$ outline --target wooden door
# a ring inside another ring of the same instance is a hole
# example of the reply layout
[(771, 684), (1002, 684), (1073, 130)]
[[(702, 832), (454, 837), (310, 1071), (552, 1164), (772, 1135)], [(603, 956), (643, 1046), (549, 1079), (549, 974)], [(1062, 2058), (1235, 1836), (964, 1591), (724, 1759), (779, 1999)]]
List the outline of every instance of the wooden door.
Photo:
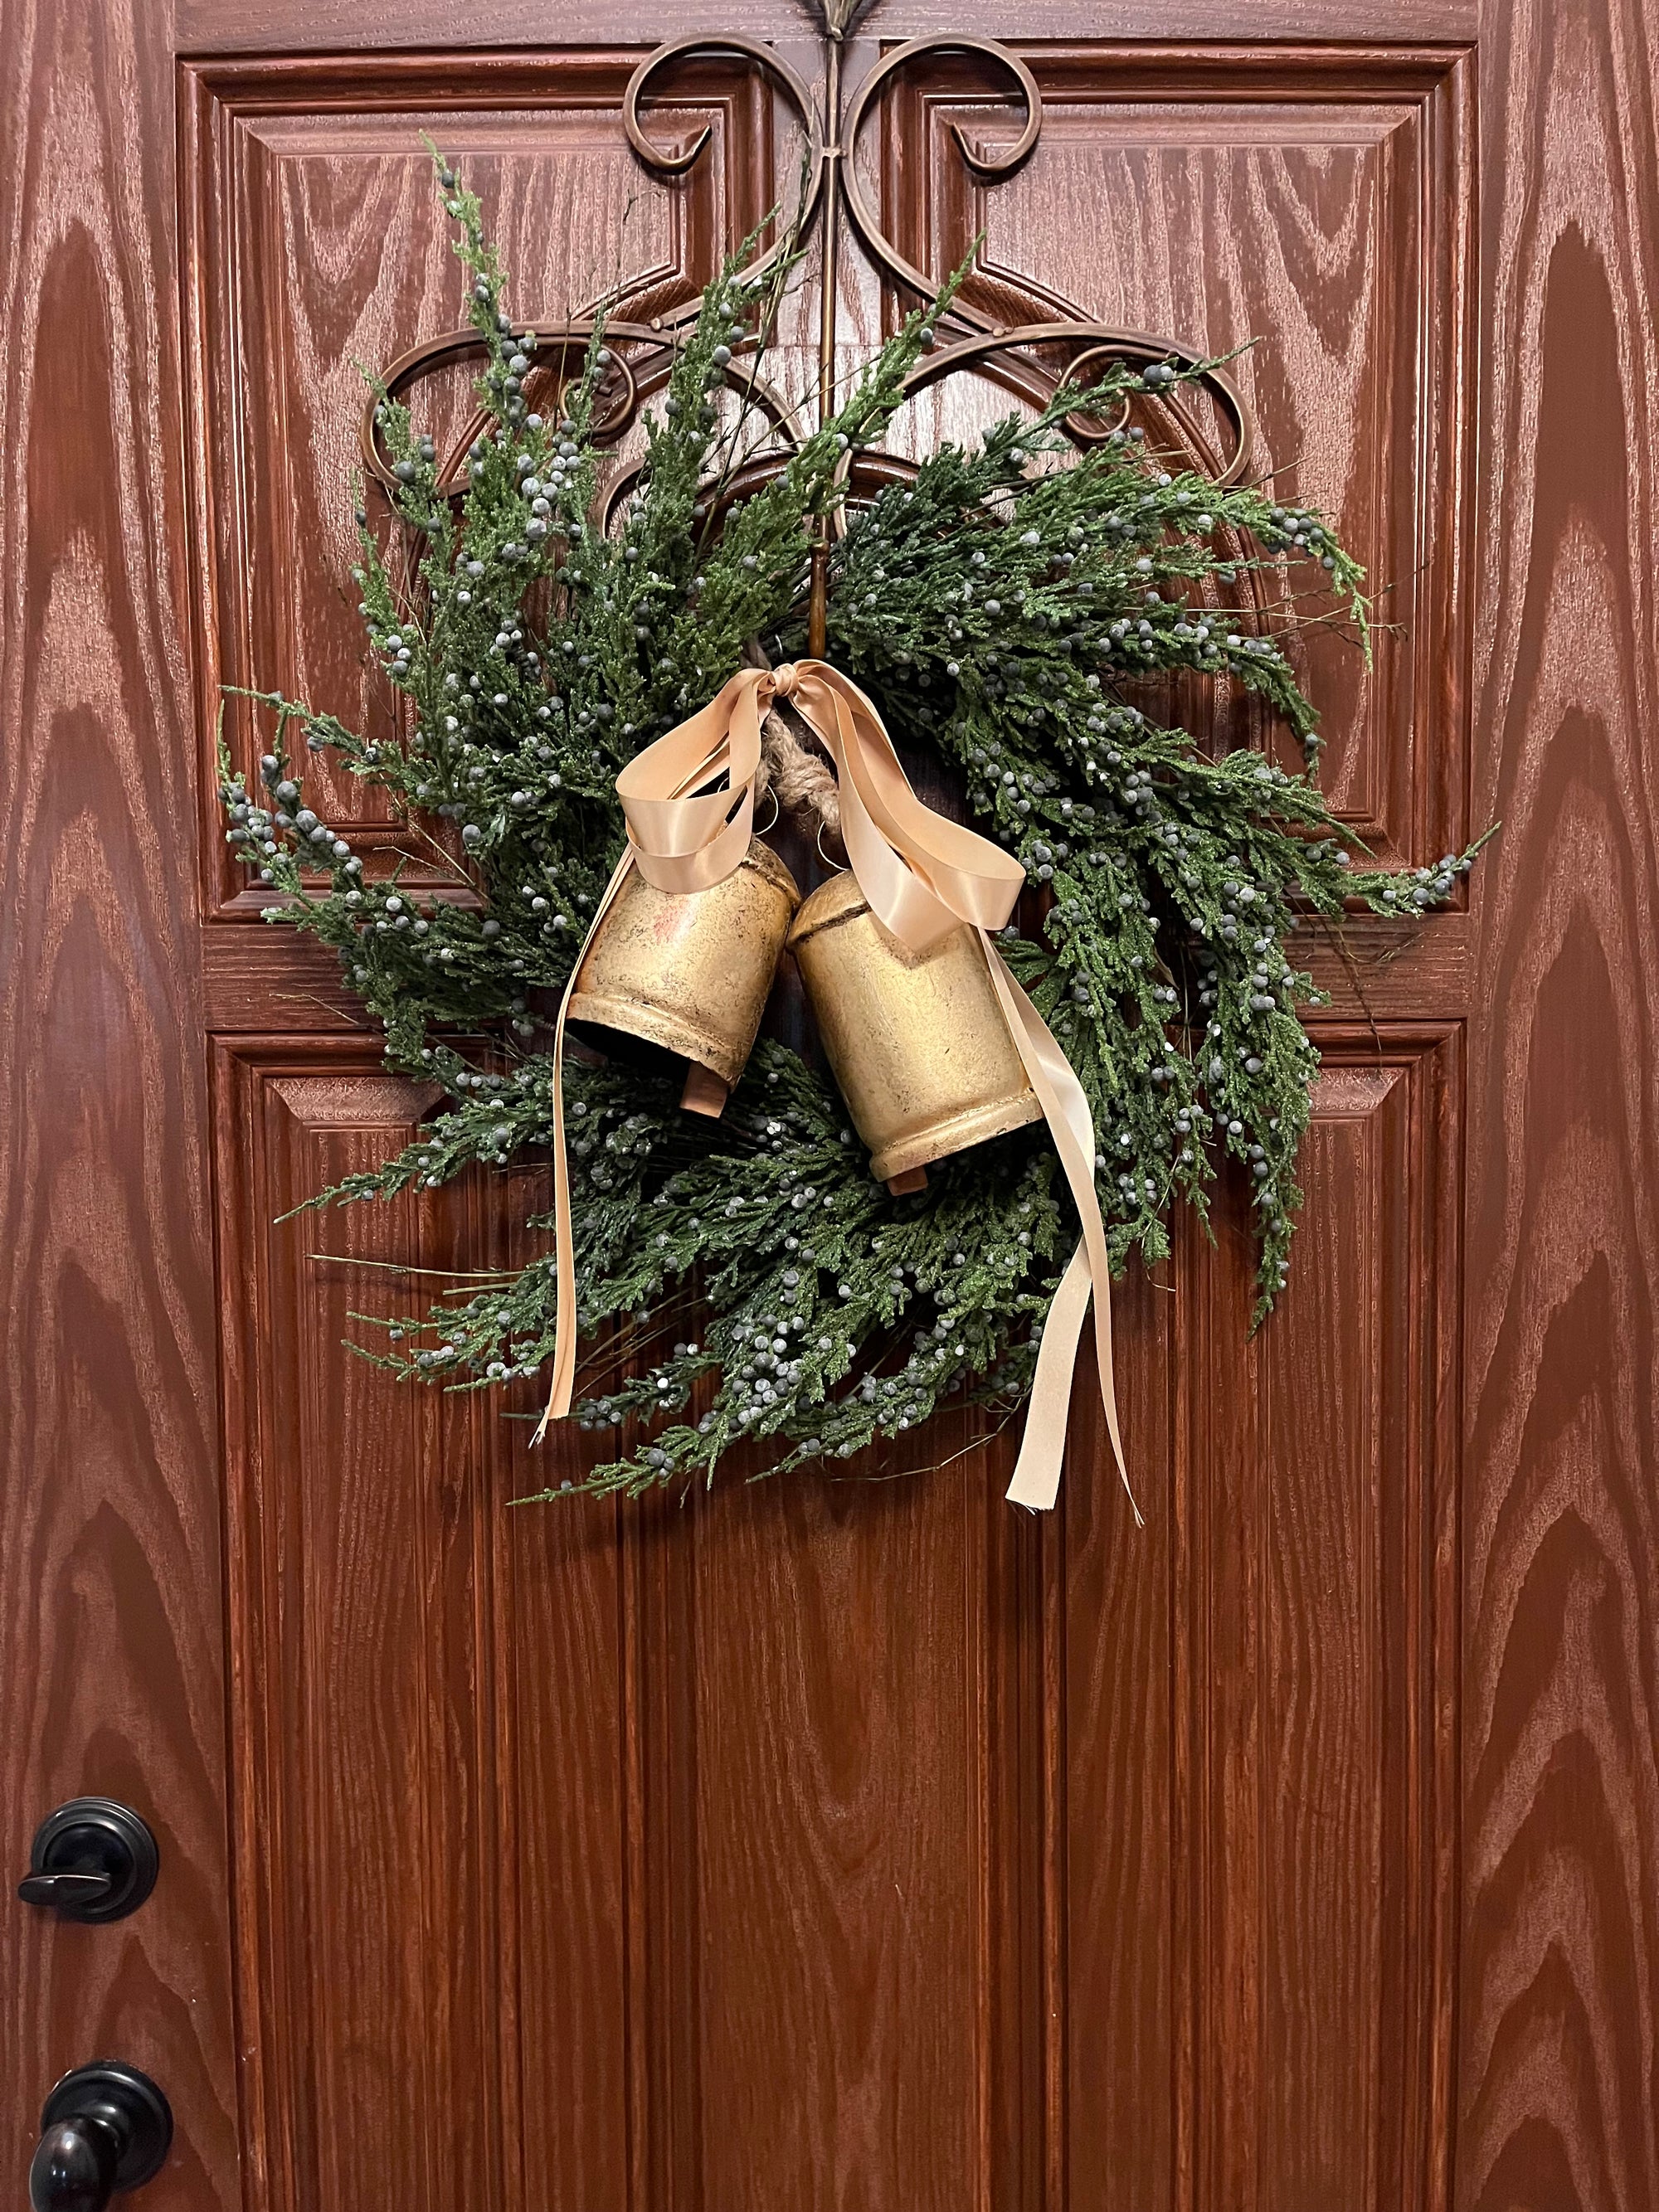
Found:
[[(484, 1406), (396, 1392), (336, 1348), (362, 1283), (342, 1258), (502, 1255), (517, 1207), (491, 1193), (276, 1226), (286, 1206), (394, 1143), (426, 1101), (385, 1073), (327, 966), (258, 921), (227, 872), (210, 796), (216, 685), (251, 676), (352, 714), (360, 696), (342, 494), (360, 398), (356, 369), (455, 319), (457, 271), (436, 226), (416, 132), (431, 128), (480, 185), (524, 306), (553, 315), (625, 271), (682, 298), (765, 203), (789, 149), (759, 81), (723, 64), (690, 79), (664, 130), (713, 126), (704, 161), (677, 187), (634, 166), (618, 112), (629, 70), (659, 36), (739, 27), (817, 67), (804, 16), (781, 0), (532, 7), (525, 0), (3, 0), (0, 624), (5, 1421), (0, 1747), (8, 1863), (58, 1799), (96, 1789), (138, 1806), (161, 1838), (161, 1882), (140, 1915), (107, 1929), (0, 1915), (0, 2186), (20, 2197), (40, 2095), (65, 2066), (105, 2054), (146, 2066), (172, 2096), (179, 2132), (155, 2212), (1651, 2212), (1659, 2203), (1659, 1771), (1656, 1771), (1656, 815), (1654, 21), (1632, 0), (1012, 1), (968, 22), (934, 0), (884, 0), (848, 51), (852, 81), (896, 37), (968, 27), (1018, 45), (1048, 104), (1036, 155), (996, 191), (965, 175), (949, 128), (995, 144), (1010, 114), (982, 73), (932, 60), (888, 104), (865, 149), (890, 232), (939, 270), (981, 222), (1004, 289), (1219, 347), (1261, 337), (1244, 370), (1271, 453), (1395, 588), (1376, 675), (1320, 665), (1340, 805), (1379, 850), (1425, 858), (1504, 818), (1464, 909), (1335, 962), (1295, 1282), (1283, 1316), (1248, 1343), (1243, 1200), (1119, 1301), (1122, 1395), (1149, 1525), (1135, 1533), (1081, 1403), (1061, 1511), (1038, 1522), (1002, 1504), (1000, 1445), (915, 1480), (732, 1486), (653, 1508), (522, 1509), (524, 1434)], [(870, 337), (889, 304), (848, 270), (850, 312)]]

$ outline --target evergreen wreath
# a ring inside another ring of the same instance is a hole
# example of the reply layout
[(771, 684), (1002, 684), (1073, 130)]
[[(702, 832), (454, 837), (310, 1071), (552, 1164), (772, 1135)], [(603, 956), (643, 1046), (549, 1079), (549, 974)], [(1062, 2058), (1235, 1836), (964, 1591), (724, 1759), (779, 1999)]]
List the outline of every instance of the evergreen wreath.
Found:
[[(1316, 783), (1317, 723), (1280, 641), (1308, 619), (1285, 580), (1301, 562), (1368, 652), (1364, 575), (1318, 514), (1249, 485), (1221, 488), (1127, 425), (1127, 410), (1205, 373), (1170, 363), (1124, 367), (933, 456), (846, 517), (832, 559), (828, 657), (873, 694), (900, 743), (926, 747), (959, 772), (972, 810), (1041, 887), (1036, 935), (1005, 932), (1001, 948), (1078, 1072), (1096, 1120), (1099, 1189), (1115, 1264), (1165, 1257), (1177, 1199), (1204, 1214), (1224, 1157), (1253, 1182), (1261, 1321), (1285, 1279), (1316, 1054), (1297, 1012), (1320, 996), (1287, 951), (1298, 918), (1419, 914), (1448, 898), (1475, 850), (1399, 874), (1355, 865)], [(849, 459), (880, 437), (956, 287), (908, 319), (854, 380), (839, 410), (751, 496), (721, 499), (741, 455), (720, 392), (764, 351), (793, 257), (745, 276), (750, 240), (709, 285), (678, 349), (633, 493), (608, 526), (599, 504), (608, 349), (602, 322), (550, 422), (527, 404), (537, 341), (514, 325), (475, 197), (434, 153), (487, 363), (477, 386), (486, 422), (452, 503), (432, 440), (383, 389), (376, 410), (410, 558), (401, 581), (358, 505), (360, 611), (384, 677), (405, 702), (398, 735), (374, 740), (278, 692), (252, 692), (276, 727), (252, 783), (222, 748), (221, 788), (234, 852), (273, 897), (264, 916), (336, 947), (350, 987), (385, 1032), (386, 1066), (441, 1085), (448, 1103), (398, 1157), (317, 1195), (313, 1206), (381, 1198), (536, 1158), (551, 1135), (550, 1057), (533, 1048), (541, 994), (561, 993), (623, 842), (613, 777), (633, 752), (704, 703), (758, 644), (775, 660), (805, 649), (801, 602), (813, 523), (844, 502)], [(561, 1491), (641, 1492), (713, 1471), (733, 1444), (759, 1444), (758, 1473), (837, 1457), (921, 1425), (944, 1400), (1015, 1409), (1029, 1393), (1037, 1334), (1078, 1230), (1042, 1124), (937, 1164), (923, 1192), (896, 1198), (876, 1182), (832, 1083), (805, 1057), (763, 1036), (720, 1121), (681, 1113), (676, 1084), (622, 1065), (566, 1065), (580, 1322), (586, 1348), (580, 1426), (628, 1435), (616, 1457)], [(553, 1348), (552, 1250), (417, 1313), (353, 1316), (376, 1340), (353, 1347), (401, 1379), (480, 1389), (535, 1375)], [(404, 889), (403, 866), (375, 875), (307, 803), (289, 740), (294, 732), (385, 793), (410, 832), (443, 822), (464, 901)], [(1182, 672), (1255, 695), (1301, 739), (1306, 767), (1290, 774), (1247, 746), (1213, 756), (1149, 710)], [(1272, 621), (1198, 601), (1255, 571), (1273, 586)], [(1121, 426), (1077, 451), (1067, 421)]]

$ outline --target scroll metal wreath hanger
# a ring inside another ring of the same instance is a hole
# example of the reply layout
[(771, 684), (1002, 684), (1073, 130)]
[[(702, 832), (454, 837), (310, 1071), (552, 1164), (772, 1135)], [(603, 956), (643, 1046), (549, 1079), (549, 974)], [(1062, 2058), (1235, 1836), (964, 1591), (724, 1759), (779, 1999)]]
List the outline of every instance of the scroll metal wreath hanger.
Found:
[[(938, 287), (893, 244), (869, 203), (854, 158), (865, 124), (901, 76), (928, 57), (970, 57), (1007, 81), (1024, 108), (1024, 125), (1011, 148), (981, 153), (957, 122), (951, 129), (960, 157), (974, 176), (989, 185), (1011, 178), (1028, 160), (1041, 136), (1043, 107), (1036, 79), (1024, 60), (993, 40), (941, 34), (908, 41), (888, 52), (843, 103), (844, 1), (831, 0), (824, 22), (823, 101), (773, 47), (738, 35), (692, 36), (663, 44), (635, 69), (623, 95), (623, 126), (637, 159), (654, 173), (672, 179), (692, 170), (713, 135), (708, 124), (681, 150), (665, 149), (651, 139), (641, 114), (659, 80), (678, 63), (735, 58), (748, 62), (777, 88), (801, 125), (806, 142), (803, 204), (793, 224), (742, 273), (750, 278), (822, 228), (817, 338), (817, 422), (833, 415), (840, 251), (844, 218), (874, 268), (909, 299), (931, 301)], [(1003, 328), (958, 293), (940, 323), (935, 348), (903, 380), (907, 398), (963, 373), (976, 374), (1041, 406), (1063, 385), (1085, 384), (1112, 362), (1199, 365), (1206, 356), (1187, 343), (1067, 314)], [(697, 297), (645, 323), (606, 313), (603, 330), (611, 356), (600, 389), (600, 412), (589, 434), (613, 447), (635, 422), (645, 402), (668, 382), (681, 331), (700, 310)], [(724, 378), (743, 411), (757, 411), (769, 426), (769, 445), (744, 463), (723, 489), (727, 501), (779, 472), (799, 442), (799, 411), (759, 375), (753, 337), (737, 349)], [(1238, 483), (1251, 468), (1255, 428), (1246, 400), (1226, 373), (1211, 366), (1200, 376), (1226, 422), (1231, 452), (1221, 464), (1197, 419), (1175, 394), (1158, 396), (1183, 445), (1205, 459), (1218, 485)], [(484, 349), (481, 336), (469, 326), (423, 341), (396, 358), (382, 379), (387, 394), (400, 398), (425, 377)], [(536, 325), (538, 377), (559, 390), (579, 373), (599, 319), (596, 312), (556, 325)], [(845, 525), (839, 513), (818, 520), (810, 570), (809, 652), (822, 658), (825, 640), (831, 532)], [(847, 459), (849, 483), (870, 488), (914, 473), (904, 457), (869, 449)], [(367, 471), (390, 489), (395, 483), (370, 400), (362, 419), (362, 446)], [(442, 479), (454, 500), (462, 495), (466, 450), (484, 423), (480, 413), (463, 428)], [(1080, 448), (1104, 441), (1121, 424), (1073, 415), (1065, 428)], [(638, 475), (637, 466), (621, 471), (606, 492), (603, 520), (608, 524)]]

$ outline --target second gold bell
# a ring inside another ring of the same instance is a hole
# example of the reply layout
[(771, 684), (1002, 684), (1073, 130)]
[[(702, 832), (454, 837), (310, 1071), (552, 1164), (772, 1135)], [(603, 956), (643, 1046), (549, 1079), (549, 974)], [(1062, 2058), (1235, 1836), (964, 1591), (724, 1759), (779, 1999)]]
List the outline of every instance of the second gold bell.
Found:
[(568, 1010), (570, 1024), (601, 1050), (612, 1050), (623, 1036), (652, 1053), (667, 1053), (690, 1063), (682, 1103), (690, 1109), (718, 1115), (749, 1058), (799, 892), (787, 867), (757, 838), (737, 871), (708, 890), (680, 895), (661, 892), (635, 869), (630, 871), (584, 957)]
[(913, 953), (872, 913), (850, 872), (818, 886), (800, 907), (787, 939), (805, 986), (823, 1046), (857, 1129), (871, 1152), (872, 1175), (900, 1192), (921, 1187), (927, 1164), (1040, 1118), (1042, 1114), (1000, 1009), (979, 939), (964, 924), (923, 954)]

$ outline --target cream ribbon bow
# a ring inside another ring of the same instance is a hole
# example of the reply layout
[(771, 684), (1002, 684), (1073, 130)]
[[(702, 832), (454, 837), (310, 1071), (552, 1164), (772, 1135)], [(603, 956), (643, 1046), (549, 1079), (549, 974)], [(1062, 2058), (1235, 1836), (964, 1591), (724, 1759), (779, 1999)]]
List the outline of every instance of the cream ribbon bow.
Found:
[[(809, 659), (775, 669), (740, 671), (708, 705), (637, 756), (617, 778), (629, 840), (589, 929), (590, 940), (632, 866), (665, 892), (703, 890), (732, 872), (749, 848), (762, 720), (775, 697), (787, 697), (821, 738), (838, 773), (842, 834), (851, 868), (872, 912), (912, 952), (924, 952), (962, 923), (976, 931), (1005, 1021), (1047, 1120), (1084, 1232), (1058, 1289), (1042, 1334), (1022, 1446), (1007, 1498), (1033, 1509), (1052, 1508), (1058, 1493), (1075, 1362), (1085, 1316), (1092, 1297), (1099, 1384), (1114, 1457), (1128, 1491), (1114, 1391), (1108, 1253), (1094, 1180), (1096, 1136), (1085, 1094), (1056, 1041), (996, 950), (991, 933), (1006, 925), (1025, 881), (1023, 866), (998, 846), (926, 806), (912, 789), (877, 710), (860, 688), (827, 663)], [(586, 944), (560, 1006), (554, 1061), (557, 1301), (553, 1382), (541, 1429), (570, 1410), (576, 1352), (574, 1276), (562, 1097), (564, 1018)], [(705, 788), (724, 772), (726, 788)]]

